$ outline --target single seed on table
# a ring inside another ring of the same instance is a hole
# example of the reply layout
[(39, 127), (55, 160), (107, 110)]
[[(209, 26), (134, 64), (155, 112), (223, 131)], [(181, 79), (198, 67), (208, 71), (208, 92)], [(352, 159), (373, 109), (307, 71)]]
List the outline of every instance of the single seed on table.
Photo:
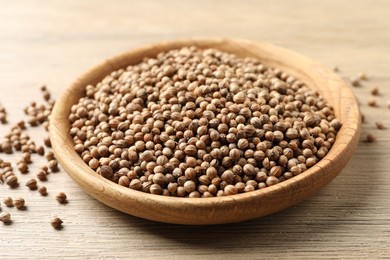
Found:
[(66, 194), (62, 192), (61, 192), (56, 195), (56, 199), (59, 203), (64, 204), (66, 204), (68, 202)]
[(375, 135), (371, 133), (368, 133), (366, 137), (367, 142), (371, 142), (369, 143), (374, 142), (377, 140), (375, 139), (377, 139)]
[(50, 223), (53, 228), (58, 230), (62, 228), (63, 221), (58, 217), (55, 217), (51, 219)]
[(371, 90), (371, 94), (375, 96), (379, 95), (380, 92), (378, 87), (373, 87)]
[(368, 78), (365, 72), (360, 72), (358, 75), (359, 80), (367, 80)]
[(47, 181), (47, 171), (46, 173), (43, 169), (39, 169), (36, 175), (39, 180), (42, 181)]
[(375, 123), (377, 124), (376, 125), (377, 129), (384, 130), (382, 129), (386, 129), (385, 125), (381, 122), (379, 121)]
[(36, 190), (37, 188), (37, 181), (34, 179), (29, 179), (31, 180), (27, 181), (26, 186), (31, 190)]
[(22, 173), (25, 174), (23, 173), (28, 173), (29, 169), (28, 171), (28, 165), (24, 162), (19, 162), (17, 165), (18, 170)]
[(0, 221), (4, 223), (5, 224), (9, 224), (11, 221), (11, 217), (10, 213), (6, 212), (2, 212), (1, 214), (0, 212)]
[(360, 86), (360, 82), (359, 78), (355, 77), (351, 77), (350, 79), (351, 85), (355, 87)]
[(13, 201), (11, 197), (7, 197), (3, 199), (3, 203), (8, 207), (13, 207), (14, 205), (13, 206)]
[(6, 179), (6, 184), (12, 188), (14, 188), (18, 186), (18, 178), (16, 176), (12, 175), (7, 178)]
[(38, 188), (38, 192), (43, 196), (47, 196), (48, 192), (47, 194), (47, 188), (45, 186), (41, 186)]
[(46, 156), (44, 157), (48, 160), (46, 161), (50, 161), (54, 159), (55, 159), (54, 153), (51, 151), (47, 151), (44, 156)]
[(45, 137), (44, 140), (44, 142), (45, 146), (50, 148), (51, 146), (51, 142), (49, 137)]
[(13, 201), (13, 205), (18, 209), (23, 209), (25, 205), (25, 200), (22, 198), (18, 198), (14, 200)]
[(59, 171), (58, 164), (57, 160), (53, 159), (54, 160), (50, 160), (48, 164), (48, 168), (52, 171), (50, 172), (57, 172)]
[(371, 99), (368, 101), (368, 105), (372, 107), (377, 107), (378, 106), (376, 100), (375, 99)]

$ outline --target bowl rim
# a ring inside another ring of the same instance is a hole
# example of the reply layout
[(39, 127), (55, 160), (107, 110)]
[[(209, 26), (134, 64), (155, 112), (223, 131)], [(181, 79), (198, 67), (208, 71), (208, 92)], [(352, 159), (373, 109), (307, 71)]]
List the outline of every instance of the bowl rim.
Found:
[[(174, 204), (174, 207), (188, 207), (218, 210), (222, 207), (237, 203), (252, 203), (254, 199), (266, 199), (271, 196), (280, 196), (287, 190), (294, 189), (298, 190), (306, 188), (301, 185), (307, 182), (320, 181), (326, 171), (331, 169), (333, 164), (340, 164), (344, 166), (351, 155), (357, 144), (357, 140), (360, 133), (360, 118), (343, 116), (342, 125), (336, 137), (335, 142), (326, 156), (309, 169), (298, 175), (272, 186), (246, 193), (242, 193), (235, 195), (219, 197), (203, 198), (174, 197), (150, 194), (125, 187), (104, 178), (91, 169), (73, 149), (73, 143), (69, 133), (69, 127), (68, 116), (71, 108), (66, 103), (70, 100), (73, 93), (77, 93), (80, 89), (92, 83), (96, 83), (105, 77), (95, 77), (95, 75), (117, 70), (119, 66), (126, 67), (131, 64), (137, 64), (132, 62), (125, 64), (129, 57), (136, 55), (138, 59), (151, 52), (156, 53), (184, 46), (196, 45), (201, 48), (205, 46), (218, 47), (227, 44), (250, 47), (260, 46), (268, 51), (279, 51), (281, 55), (286, 55), (317, 68), (317, 75), (311, 76), (328, 77), (327, 82), (333, 83), (340, 86), (339, 94), (342, 100), (347, 99), (354, 104), (348, 108), (348, 115), (355, 114), (360, 116), (358, 106), (350, 88), (335, 74), (317, 62), (291, 51), (263, 42), (258, 41), (254, 42), (240, 39), (201, 39), (179, 40), (154, 44), (147, 44), (115, 56), (101, 63), (84, 73), (65, 90), (54, 106), (50, 120), (50, 136), (54, 152), (67, 173), (91, 195), (106, 204), (129, 214), (129, 210), (124, 210), (122, 206), (113, 205), (116, 201), (115, 196), (129, 199), (129, 207), (135, 202), (153, 201), (158, 204), (163, 205)], [(175, 222), (162, 220), (157, 217), (140, 215), (130, 210), (132, 215), (159, 221), (175, 223)], [(303, 199), (292, 196), (290, 206)], [(338, 173), (336, 174), (322, 186), (330, 182)], [(101, 194), (109, 196), (105, 199), (101, 198)], [(339, 137), (342, 133), (343, 138), (341, 144)], [(185, 221), (182, 224), (193, 224)], [(88, 183), (84, 178), (89, 178)], [(326, 101), (331, 104), (330, 99)], [(258, 50), (254, 48), (254, 53)]]

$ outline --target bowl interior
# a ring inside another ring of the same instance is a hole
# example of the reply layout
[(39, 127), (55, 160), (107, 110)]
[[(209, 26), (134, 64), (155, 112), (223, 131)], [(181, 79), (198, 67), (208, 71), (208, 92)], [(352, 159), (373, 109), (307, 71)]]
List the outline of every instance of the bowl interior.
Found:
[[(315, 61), (293, 52), (270, 44), (243, 40), (211, 39), (213, 40), (191, 40), (170, 42), (151, 45), (136, 49), (107, 60), (84, 74), (69, 87), (57, 102), (53, 110), (50, 123), (50, 135), (54, 151), (65, 171), (89, 194), (104, 203), (118, 210), (140, 217), (157, 221), (181, 224), (215, 224), (241, 221), (267, 215), (295, 204), (309, 196), (332, 180), (343, 168), (352, 154), (357, 144), (360, 131), (360, 116), (357, 103), (351, 91), (340, 78), (332, 72)], [(278, 68), (306, 83), (309, 87), (318, 91), (334, 108), (336, 116), (343, 124), (337, 135), (336, 141), (325, 158), (303, 173), (290, 179), (273, 186), (247, 193), (232, 196), (208, 198), (184, 198), (168, 197), (149, 194), (123, 187), (104, 178), (97, 174), (86, 165), (73, 148), (73, 143), (69, 133), (70, 125), (68, 119), (72, 105), (77, 103), (80, 98), (85, 95), (85, 87), (90, 84), (95, 85), (111, 72), (141, 62), (144, 57), (155, 57), (158, 53), (179, 48), (184, 46), (196, 46), (201, 49), (214, 48), (235, 54), (241, 57), (254, 57), (259, 59), (267, 66)]]

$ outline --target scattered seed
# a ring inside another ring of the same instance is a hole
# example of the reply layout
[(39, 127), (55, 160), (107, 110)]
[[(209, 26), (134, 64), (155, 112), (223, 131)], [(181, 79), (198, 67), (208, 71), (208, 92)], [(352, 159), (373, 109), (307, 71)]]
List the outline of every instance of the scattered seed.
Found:
[(36, 190), (37, 188), (37, 181), (34, 179), (30, 179), (26, 184), (27, 187), (31, 190)]
[(360, 72), (358, 76), (359, 80), (364, 80), (364, 81), (368, 79), (367, 75), (365, 74), (367, 73), (361, 72)]
[(380, 92), (378, 87), (373, 87), (371, 90), (371, 94), (375, 96), (379, 95)]
[(371, 99), (368, 101), (368, 105), (372, 107), (377, 107), (378, 105), (377, 106), (377, 101), (375, 99)]
[(368, 133), (366, 139), (367, 141), (371, 143), (371, 142), (375, 142), (377, 138), (376, 137), (374, 134), (370, 133)]
[(6, 212), (2, 212), (1, 214), (0, 212), (0, 221), (4, 223), (4, 224), (8, 224), (11, 223), (11, 217), (10, 213)]
[(386, 129), (385, 125), (381, 122), (379, 121), (375, 123), (377, 124), (376, 125), (377, 129), (384, 130), (382, 129)]
[(14, 200), (13, 201), (13, 205), (18, 209), (23, 209), (25, 206), (25, 200), (22, 198), (18, 198)]
[(51, 219), (50, 223), (53, 228), (58, 230), (63, 228), (62, 227), (63, 222), (60, 218), (56, 217), (55, 217)]
[(47, 190), (48, 189), (44, 186), (39, 186), (38, 191), (42, 196), (47, 196), (48, 195)]
[(355, 77), (351, 77), (350, 80), (352, 86), (356, 87), (360, 86), (360, 82), (359, 78)]
[(56, 195), (56, 199), (59, 203), (64, 204), (66, 204), (68, 202), (66, 194), (62, 192), (61, 192)]
[(3, 203), (8, 207), (13, 207), (14, 205), (13, 206), (13, 201), (11, 197), (7, 197), (3, 199)]

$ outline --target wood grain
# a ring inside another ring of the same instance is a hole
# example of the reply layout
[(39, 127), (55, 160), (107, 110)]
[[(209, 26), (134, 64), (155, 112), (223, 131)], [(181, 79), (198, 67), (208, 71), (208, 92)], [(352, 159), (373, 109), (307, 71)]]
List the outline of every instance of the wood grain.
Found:
[[(354, 91), (361, 103), (361, 110), (366, 116), (358, 148), (348, 165), (334, 181), (305, 202), (276, 214), (243, 223), (213, 226), (206, 228), (162, 224), (132, 217), (107, 207), (89, 196), (63, 172), (50, 175), (46, 184), (50, 195), (45, 199), (22, 185), (14, 191), (0, 185), (0, 198), (23, 196), (29, 208), (23, 212), (1, 206), (2, 211), (10, 211), (14, 220), (12, 225), (0, 225), (0, 259), (52, 259), (151, 258), (155, 259), (224, 258), (338, 258), (365, 259), (389, 258), (390, 224), (389, 130), (376, 130), (374, 122), (380, 120), (390, 129), (390, 120), (386, 102), (390, 99), (389, 78), (390, 42), (390, 4), (386, 0), (371, 2), (362, 0), (350, 1), (262, 1), (150, 1), (134, 2), (119, 0), (113, 4), (108, 1), (27, 1), (1, 1), (0, 16), (0, 80), (1, 102), (9, 112), (10, 125), (0, 126), (0, 134), (4, 135), (12, 123), (23, 117), (22, 108), (32, 100), (40, 100), (39, 85), (46, 83), (56, 98), (82, 73), (105, 58), (147, 43), (195, 37), (225, 37), (267, 41), (304, 54), (330, 67), (338, 65), (342, 76), (347, 80), (364, 70), (370, 78)], [(368, 107), (369, 91), (374, 84), (381, 88), (381, 95), (376, 98), (380, 106), (376, 108)], [(59, 215), (64, 221), (64, 229), (58, 232), (52, 229), (48, 222), (53, 215)], [(29, 174), (20, 177), (22, 183), (34, 175), (35, 169), (46, 161), (39, 157), (33, 157), (34, 163)], [(68, 205), (59, 205), (53, 198), (58, 191), (65, 191), (70, 199)], [(379, 142), (371, 144), (363, 141), (368, 131), (376, 134)], [(32, 138), (38, 142), (45, 132), (32, 128)], [(6, 156), (0, 153), (0, 158), (19, 159), (20, 155)]]
[[(316, 62), (303, 56), (279, 47), (265, 43), (242, 40), (224, 39), (184, 40), (147, 45), (109, 59), (84, 74), (73, 84), (66, 91), (58, 100), (51, 116), (50, 135), (54, 151), (63, 168), (86, 192), (100, 201), (112, 207), (135, 216), (157, 221), (178, 224), (207, 225), (235, 222), (257, 218), (273, 213), (298, 203), (320, 189), (337, 176), (350, 158), (359, 140), (360, 130), (360, 115), (357, 102), (348, 86), (336, 75)], [(335, 109), (336, 115), (343, 124), (337, 136), (336, 141), (326, 157), (313, 167), (296, 177), (268, 188), (232, 196), (209, 198), (179, 198), (154, 195), (128, 189), (109, 181), (97, 174), (85, 164), (78, 154), (73, 149), (74, 145), (69, 133), (70, 127), (68, 118), (72, 107), (85, 93), (86, 86), (96, 84), (112, 71), (125, 68), (130, 65), (138, 64), (144, 57), (156, 57), (158, 53), (180, 48), (186, 46), (195, 46), (202, 49), (213, 48), (232, 53), (242, 57), (253, 57), (259, 59), (267, 66), (279, 68), (302, 80), (310, 87), (321, 93)]]

